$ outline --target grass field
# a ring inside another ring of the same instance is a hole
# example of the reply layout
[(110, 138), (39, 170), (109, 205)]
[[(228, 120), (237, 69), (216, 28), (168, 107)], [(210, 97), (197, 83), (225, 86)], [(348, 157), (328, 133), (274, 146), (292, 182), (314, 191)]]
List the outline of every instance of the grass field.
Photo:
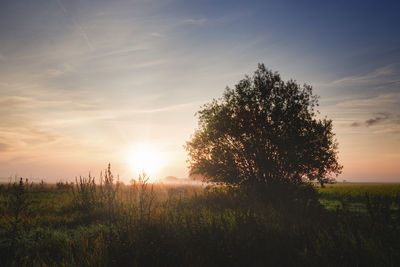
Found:
[(281, 195), (278, 201), (267, 198), (263, 200), (235, 189), (222, 187), (205, 187), (185, 185), (150, 185), (144, 178), (130, 185), (116, 184), (110, 171), (97, 185), (93, 178), (78, 179), (75, 184), (60, 183), (56, 185), (34, 184), (24, 181), (0, 185), (0, 266), (7, 266), (400, 266), (400, 186), (375, 184), (337, 184), (319, 189), (314, 202), (309, 196), (305, 202), (301, 197), (288, 199)]
[(398, 209), (397, 203), (399, 203), (400, 195), (400, 184), (390, 184), (368, 183), (338, 183), (329, 185), (324, 188), (318, 188), (320, 195), (320, 202), (328, 209), (347, 208), (354, 212), (359, 212), (364, 213), (368, 212), (368, 202), (379, 203), (382, 205), (387, 205), (392, 210)]

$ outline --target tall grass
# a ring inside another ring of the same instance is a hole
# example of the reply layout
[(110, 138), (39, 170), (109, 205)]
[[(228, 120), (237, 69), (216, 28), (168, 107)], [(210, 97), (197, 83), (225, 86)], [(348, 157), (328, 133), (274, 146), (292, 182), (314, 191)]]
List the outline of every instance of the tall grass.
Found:
[[(304, 201), (312, 193), (306, 188), (283, 201), (273, 201), (270, 196), (261, 198), (249, 192), (236, 188), (211, 186), (206, 188), (194, 186), (151, 184), (144, 173), (127, 185), (120, 183), (108, 166), (97, 183), (95, 177), (79, 177), (73, 186), (48, 186), (43, 189), (41, 185), (29, 185), (25, 182), (3, 186), (0, 191), (2, 202), (0, 224), (0, 262), (2, 266), (397, 266), (400, 262), (399, 248), (400, 232), (396, 207), (389, 206), (390, 220), (386, 214), (388, 206), (381, 194), (370, 194), (368, 212), (358, 213), (344, 207), (328, 210), (314, 202)], [(13, 232), (14, 225), (18, 230)]]
[(21, 177), (18, 183), (17, 182), (9, 183), (5, 189), (2, 189), (1, 205), (2, 225), (2, 230), (5, 230), (5, 234), (2, 243), (7, 247), (5, 255), (5, 262), (14, 262), (16, 259), (15, 251), (17, 246), (23, 246), (24, 232), (29, 226), (30, 222), (29, 217), (31, 212), (30, 207), (32, 202), (29, 190), (32, 186), (28, 184), (28, 179), (25, 180)]

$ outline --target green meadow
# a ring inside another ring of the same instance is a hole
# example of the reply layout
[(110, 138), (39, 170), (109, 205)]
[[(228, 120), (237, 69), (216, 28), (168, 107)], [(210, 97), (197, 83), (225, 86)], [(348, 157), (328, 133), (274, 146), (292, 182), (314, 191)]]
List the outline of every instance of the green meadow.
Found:
[(92, 177), (77, 179), (75, 183), (37, 184), (24, 180), (0, 185), (0, 260), (1, 266), (295, 266), (400, 266), (400, 184), (337, 184), (315, 189), (309, 185), (302, 185), (300, 189), (294, 191), (297, 196), (274, 198), (279, 191), (271, 192), (271, 197), (262, 198), (234, 187), (166, 184), (149, 184), (145, 177), (126, 185), (116, 182), (110, 170), (99, 182)]
[(348, 209), (353, 212), (364, 213), (371, 212), (373, 208), (368, 205), (380, 205), (378, 208), (390, 210), (390, 211), (397, 210), (400, 196), (400, 184), (368, 183), (337, 183), (328, 185), (324, 188), (318, 188), (320, 201), (328, 210), (337, 209)]

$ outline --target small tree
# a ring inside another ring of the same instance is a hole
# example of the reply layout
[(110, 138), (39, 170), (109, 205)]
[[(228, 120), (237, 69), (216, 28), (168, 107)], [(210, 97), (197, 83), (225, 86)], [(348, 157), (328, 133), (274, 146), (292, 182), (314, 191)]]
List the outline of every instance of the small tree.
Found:
[(266, 186), (273, 184), (292, 183), (299, 183), (316, 180), (322, 185), (330, 181), (341, 172), (342, 166), (338, 163), (337, 154), (337, 144), (332, 131), (332, 121), (327, 119), (319, 119), (315, 117), (318, 112), (314, 109), (318, 104), (317, 97), (312, 94), (312, 87), (306, 84), (301, 86), (293, 80), (284, 82), (278, 73), (267, 70), (263, 64), (259, 64), (257, 69), (252, 77), (247, 76), (236, 85), (234, 89), (226, 88), (223, 97), (205, 105), (198, 113), (199, 119), (199, 125), (191, 139), (185, 144), (189, 155), (190, 173), (203, 175), (205, 180), (226, 184), (255, 186), (259, 185)]

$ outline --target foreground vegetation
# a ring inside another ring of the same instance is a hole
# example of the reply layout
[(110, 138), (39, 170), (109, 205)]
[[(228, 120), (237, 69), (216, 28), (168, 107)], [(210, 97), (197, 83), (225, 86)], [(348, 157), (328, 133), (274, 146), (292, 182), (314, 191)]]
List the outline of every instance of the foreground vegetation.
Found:
[[(7, 266), (312, 266), (400, 266), (400, 187), (396, 185), (388, 186), (337, 186), (320, 189), (318, 194), (310, 185), (302, 185), (292, 191), (285, 189), (285, 195), (278, 189), (261, 196), (251, 192), (227, 187), (215, 187), (151, 185), (142, 177), (128, 186), (116, 182), (109, 168), (98, 184), (92, 177), (77, 179), (76, 184), (60, 183), (56, 185), (32, 184), (25, 180), (1, 186), (0, 235), (0, 266)], [(360, 209), (354, 209), (354, 205), (359, 205)]]

